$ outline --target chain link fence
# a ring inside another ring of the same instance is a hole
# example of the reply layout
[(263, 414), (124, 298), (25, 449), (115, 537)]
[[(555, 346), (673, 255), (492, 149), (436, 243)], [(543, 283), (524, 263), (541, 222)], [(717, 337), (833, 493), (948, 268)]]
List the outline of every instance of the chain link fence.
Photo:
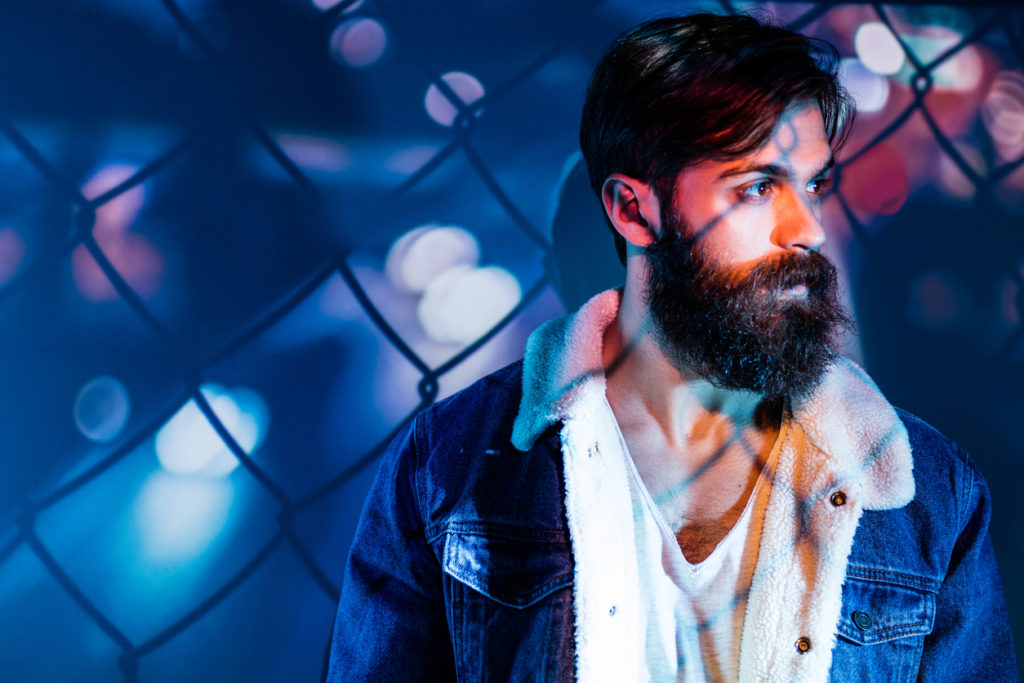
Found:
[[(346, 552), (373, 466), (393, 435), (418, 412), (487, 371), (517, 358), (528, 331), (618, 276), (579, 253), (615, 253), (599, 221), (561, 238), (581, 246), (560, 250), (550, 237), (570, 202), (576, 119), (589, 69), (609, 39), (635, 22), (664, 11), (772, 12), (785, 25), (838, 43), (849, 79), (865, 112), (837, 167), (837, 183), (826, 204), (834, 256), (845, 269), (862, 335), (851, 347), (897, 404), (918, 412), (970, 447), (994, 487), (994, 534), (1015, 621), (1024, 609), (1014, 573), (1022, 548), (1009, 502), (1024, 435), (1018, 426), (1024, 338), (1024, 13), (1016, 9), (968, 6), (706, 3), (454, 3), (428, 9), (379, 0), (150, 3), (144, 8), (111, 2), (7, 4), (5, 86), (0, 104), (0, 174), (10, 191), (0, 204), (0, 348), (4, 353), (5, 475), (0, 562), (7, 625), (0, 664), (16, 680), (312, 680), (321, 674)], [(468, 249), (500, 266), (516, 287), (486, 289), (503, 302), (461, 331), (428, 332), (445, 309), (425, 306), (429, 291), (387, 284), (384, 253), (406, 229), (439, 221), (475, 226)], [(228, 465), (209, 477), (161, 456), (161, 434), (187, 408), (229, 450)], [(243, 418), (244, 395), (223, 386), (259, 386), (265, 397)], [(202, 491), (175, 488), (179, 479), (199, 478)], [(269, 413), (272, 431), (252, 420)], [(147, 533), (170, 539), (158, 548)]]

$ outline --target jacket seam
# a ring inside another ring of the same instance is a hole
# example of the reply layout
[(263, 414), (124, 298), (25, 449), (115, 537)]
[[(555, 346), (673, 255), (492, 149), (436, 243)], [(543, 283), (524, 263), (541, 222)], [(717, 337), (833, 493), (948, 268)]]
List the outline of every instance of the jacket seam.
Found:
[(880, 636), (884, 634), (899, 633), (906, 635), (906, 633), (901, 633), (912, 629), (916, 629), (923, 626), (927, 626), (928, 622), (927, 618), (923, 618), (909, 623), (891, 626), (884, 629), (879, 629), (876, 633)]
[[(422, 476), (420, 463), (419, 442), (421, 438), (427, 442), (427, 430), (424, 429), (422, 423), (425, 419), (422, 413), (413, 417), (412, 440), (413, 470), (414, 485), (413, 488), (415, 500), (414, 504), (424, 525), (424, 537), (426, 540), (426, 529), (425, 524), (427, 517), (422, 506), (423, 495), (422, 486)], [(425, 444), (429, 452), (429, 443)]]
[(959, 504), (958, 517), (958, 532), (963, 530), (966, 526), (968, 511), (973, 494), (974, 482), (974, 468), (970, 466), (966, 460), (966, 454), (958, 445), (956, 451), (961, 457), (964, 467), (964, 473), (962, 479), (962, 486)]
[[(529, 590), (519, 592), (509, 597), (501, 598), (496, 590), (484, 588), (473, 581), (474, 575), (449, 566), (446, 562), (444, 568), (445, 573), (476, 592), (497, 603), (516, 609), (525, 609), (535, 604), (546, 597), (570, 585), (572, 581), (571, 573), (563, 573), (551, 578)], [(516, 603), (512, 598), (520, 598), (520, 602)]]
[(875, 645), (896, 638), (901, 638), (909, 636), (923, 636), (929, 632), (921, 630), (922, 627), (928, 628), (929, 624), (928, 619), (924, 618), (915, 622), (893, 626), (876, 631), (872, 634), (858, 635), (851, 629), (843, 628), (837, 634), (855, 643), (868, 646)]
[(566, 532), (556, 530), (534, 529), (502, 523), (456, 522), (445, 520), (431, 525), (425, 531), (428, 542), (432, 543), (442, 536), (449, 533), (460, 533), (468, 535), (475, 535), (506, 540), (540, 544), (561, 543), (568, 543), (569, 539)]
[(932, 593), (938, 593), (941, 582), (927, 577), (895, 571), (888, 569), (880, 569), (849, 563), (847, 569), (847, 576), (851, 578), (857, 578), (872, 581), (878, 583), (884, 583), (906, 587), (926, 590)]
[[(865, 643), (875, 640), (877, 638), (892, 634), (897, 634), (901, 636), (915, 634), (911, 631), (920, 627), (930, 625), (927, 616), (912, 622), (898, 624), (876, 630), (874, 632), (865, 634), (860, 638), (850, 635), (845, 636), (853, 640), (860, 640)], [(841, 630), (853, 633), (847, 626)], [(841, 632), (842, 636), (846, 634)]]

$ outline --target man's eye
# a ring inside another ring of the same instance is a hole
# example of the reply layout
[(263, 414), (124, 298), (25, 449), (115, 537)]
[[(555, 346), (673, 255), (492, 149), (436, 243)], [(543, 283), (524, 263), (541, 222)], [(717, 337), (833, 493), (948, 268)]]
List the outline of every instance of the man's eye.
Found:
[(830, 176), (813, 180), (808, 184), (807, 189), (808, 192), (815, 195), (823, 195), (828, 192), (832, 184), (832, 180)]
[(748, 201), (762, 199), (771, 194), (774, 188), (773, 182), (768, 180), (762, 180), (743, 187), (740, 189), (739, 193), (742, 199)]

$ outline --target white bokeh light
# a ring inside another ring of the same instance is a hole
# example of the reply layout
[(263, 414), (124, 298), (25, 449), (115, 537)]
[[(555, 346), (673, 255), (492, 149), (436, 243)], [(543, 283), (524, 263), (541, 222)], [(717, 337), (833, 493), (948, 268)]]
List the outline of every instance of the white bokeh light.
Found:
[(888, 27), (879, 22), (868, 22), (861, 25), (857, 30), (854, 37), (854, 45), (857, 56), (864, 65), (876, 74), (891, 75), (898, 73), (903, 66), (906, 58), (903, 50), (899, 43)]
[(73, 415), (77, 429), (90, 441), (104, 443), (115, 439), (122, 431), (129, 418), (130, 404), (128, 392), (121, 382), (111, 376), (99, 376), (86, 383), (78, 393), (73, 405)]
[[(226, 476), (239, 465), (238, 461), (207, 419), (194, 400), (190, 400), (157, 432), (155, 443), (157, 458), (164, 469), (172, 473), (213, 478)], [(210, 384), (202, 387), (202, 394), (220, 421), (245, 453), (251, 454), (265, 437), (268, 419), (265, 403), (255, 392), (240, 387), (227, 391), (218, 385)]]
[(490, 329), (515, 308), (522, 298), (521, 288), (515, 277), (505, 269), (495, 266), (476, 268), (466, 265), (459, 265), (449, 269), (434, 279), (425, 292), (417, 309), (417, 316), (424, 330), (430, 338), (441, 343), (464, 344), (472, 342)]
[(1024, 152), (1024, 76), (1014, 71), (1000, 71), (995, 76), (981, 108), (982, 119), (1002, 159), (1014, 159)]
[[(458, 109), (435, 84), (431, 84), (425, 96), (424, 105), (430, 117), (439, 124), (448, 127), (452, 126), (458, 114)], [(476, 78), (469, 74), (455, 71), (444, 74), (441, 78), (445, 83), (464, 104), (470, 105), (482, 98), (485, 93), (484, 87)]]
[(350, 67), (361, 68), (369, 66), (377, 62), (386, 51), (388, 40), (387, 32), (381, 23), (372, 18), (354, 18), (341, 23), (333, 32), (330, 38), (330, 50), (333, 57), (338, 61)]
[(392, 284), (399, 290), (412, 293), (423, 292), (442, 273), (455, 266), (462, 265), (476, 266), (479, 262), (480, 250), (476, 239), (471, 233), (459, 227), (428, 224), (417, 228), (400, 237), (389, 250), (385, 264), (385, 273)]
[(232, 481), (175, 476), (159, 470), (152, 473), (142, 486), (134, 505), (135, 525), (139, 532), (141, 549), (146, 559), (165, 566), (192, 560), (208, 548), (226, 524), (234, 496)]
[(840, 61), (839, 74), (840, 80), (844, 86), (855, 100), (858, 112), (871, 113), (881, 111), (887, 102), (890, 94), (890, 85), (888, 79), (872, 71), (866, 67), (857, 58), (845, 58)]

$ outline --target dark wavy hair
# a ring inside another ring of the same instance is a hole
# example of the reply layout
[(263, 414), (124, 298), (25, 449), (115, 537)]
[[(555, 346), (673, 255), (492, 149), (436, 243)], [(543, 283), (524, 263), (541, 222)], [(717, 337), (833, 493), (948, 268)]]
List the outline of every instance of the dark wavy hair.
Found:
[[(660, 18), (641, 24), (618, 39), (599, 61), (590, 81), (582, 113), (580, 143), (592, 187), (599, 197), (606, 177), (617, 172), (651, 183), (662, 205), (671, 200), (673, 183), (679, 172), (702, 161), (730, 159), (752, 153), (769, 139), (782, 113), (791, 105), (807, 100), (819, 103), (829, 143), (836, 151), (846, 139), (854, 113), (852, 101), (838, 80), (839, 53), (833, 45), (742, 15), (693, 14), (688, 16)], [(625, 264), (626, 241), (612, 228), (619, 259)]]

